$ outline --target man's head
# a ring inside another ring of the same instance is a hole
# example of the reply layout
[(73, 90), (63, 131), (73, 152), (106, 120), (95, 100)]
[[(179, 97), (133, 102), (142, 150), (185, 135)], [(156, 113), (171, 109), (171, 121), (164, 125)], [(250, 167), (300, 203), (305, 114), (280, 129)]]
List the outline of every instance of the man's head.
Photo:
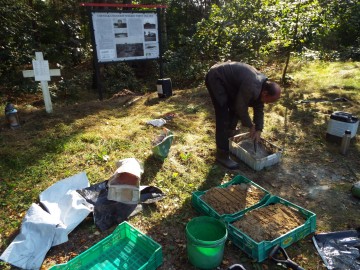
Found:
[(280, 97), (281, 93), (281, 89), (279, 85), (277, 83), (266, 81), (263, 85), (263, 86), (260, 96), (261, 94), (261, 101), (264, 103), (272, 103), (277, 101)]

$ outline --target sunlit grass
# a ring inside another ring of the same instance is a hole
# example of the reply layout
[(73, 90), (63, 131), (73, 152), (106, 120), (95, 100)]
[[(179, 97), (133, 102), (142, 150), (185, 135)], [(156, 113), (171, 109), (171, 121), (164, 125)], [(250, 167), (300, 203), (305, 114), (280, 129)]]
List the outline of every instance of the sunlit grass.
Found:
[(354, 98), (359, 97), (360, 83), (360, 62), (349, 62), (345, 63), (341, 62), (328, 62), (314, 61), (316, 62), (311, 62), (299, 69), (295, 66), (290, 70), (290, 74), (298, 86), (303, 91), (308, 94), (312, 93), (329, 91), (338, 94), (343, 92), (350, 91)]

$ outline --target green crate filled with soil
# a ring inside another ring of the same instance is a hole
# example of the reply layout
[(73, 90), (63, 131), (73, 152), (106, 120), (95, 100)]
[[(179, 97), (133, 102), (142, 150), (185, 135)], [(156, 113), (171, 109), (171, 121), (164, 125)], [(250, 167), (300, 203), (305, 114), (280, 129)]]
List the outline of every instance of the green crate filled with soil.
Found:
[(240, 215), (266, 202), (272, 195), (266, 190), (252, 181), (243, 176), (239, 175), (228, 182), (224, 184), (205, 191), (196, 191), (192, 193), (192, 204), (195, 209), (202, 214), (225, 220), (234, 218), (234, 216)]
[(248, 255), (257, 261), (261, 262), (268, 258), (270, 252), (275, 245), (285, 248), (302, 239), (316, 230), (316, 215), (313, 213), (299, 206), (277, 196), (273, 196), (264, 204), (259, 207), (240, 215), (229, 222), (228, 226), (229, 238), (232, 242)]

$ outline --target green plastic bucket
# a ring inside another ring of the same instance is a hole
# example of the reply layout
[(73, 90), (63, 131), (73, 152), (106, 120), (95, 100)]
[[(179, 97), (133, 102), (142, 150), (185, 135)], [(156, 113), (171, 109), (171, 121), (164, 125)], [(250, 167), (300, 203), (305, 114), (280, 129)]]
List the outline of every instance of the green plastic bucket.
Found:
[(205, 216), (201, 216), (193, 219), (188, 223), (186, 227), (187, 245), (187, 250), (188, 258), (192, 265), (198, 268), (203, 269), (212, 269), (218, 267), (221, 263), (223, 256), (225, 243), (228, 235), (226, 227), (224, 223), (219, 220), (212, 217)]
[(173, 140), (174, 137), (171, 131), (167, 130), (166, 133), (165, 135), (165, 133), (158, 137), (164, 137), (158, 144), (154, 146), (152, 150), (154, 155), (160, 159), (163, 160), (168, 156)]

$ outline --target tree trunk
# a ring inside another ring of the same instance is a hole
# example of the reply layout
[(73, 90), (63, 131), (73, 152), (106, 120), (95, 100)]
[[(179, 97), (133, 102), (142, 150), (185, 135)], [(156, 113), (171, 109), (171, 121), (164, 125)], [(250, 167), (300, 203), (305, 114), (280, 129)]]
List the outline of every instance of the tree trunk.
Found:
[(301, 0), (299, 0), (298, 4), (297, 5), (297, 15), (295, 25), (294, 33), (293, 37), (292, 42), (288, 50), (288, 53), (284, 70), (283, 69), (282, 80), (281, 78), (282, 84), (286, 84), (286, 75), (291, 53), (295, 48), (297, 43), (297, 36), (298, 28), (299, 16), (300, 12)]

